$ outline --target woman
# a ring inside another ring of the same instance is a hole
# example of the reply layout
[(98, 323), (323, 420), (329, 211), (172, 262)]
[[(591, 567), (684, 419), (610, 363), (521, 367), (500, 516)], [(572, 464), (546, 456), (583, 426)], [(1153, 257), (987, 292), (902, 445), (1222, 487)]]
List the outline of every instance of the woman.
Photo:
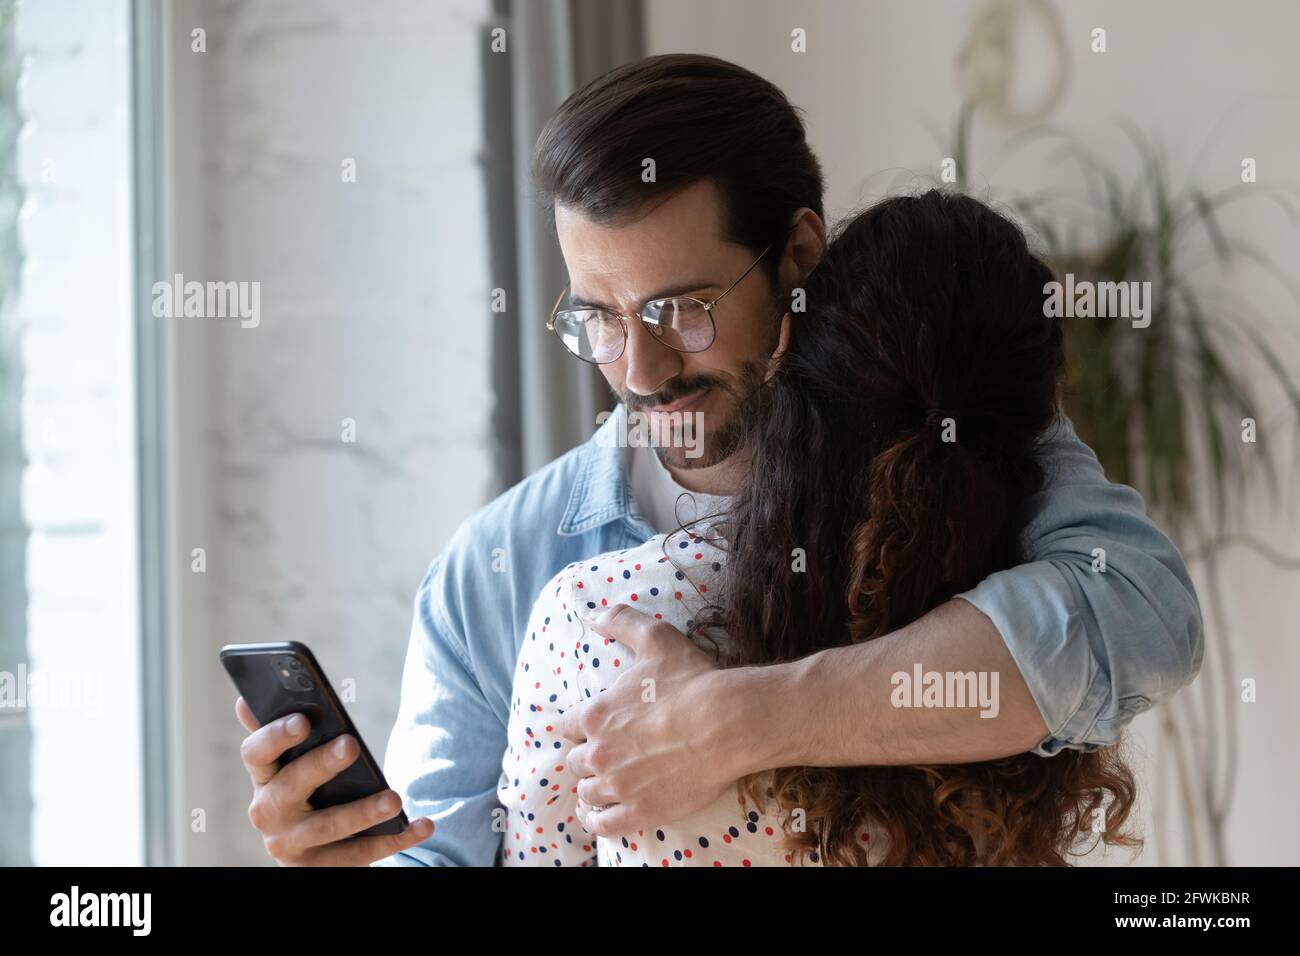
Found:
[(1134, 780), (1114, 748), (1045, 758), (1031, 754), (960, 766), (828, 768), (784, 768), (749, 777), (709, 807), (669, 826), (612, 839), (592, 839), (574, 816), (577, 780), (564, 766), (569, 743), (553, 731), (553, 717), (615, 681), (631, 654), (583, 623), (602, 607), (624, 602), (680, 628), (727, 667), (801, 658), (833, 644), (872, 639), (898, 629), (994, 572), (1018, 564), (1023, 504), (1042, 484), (1037, 445), (1055, 420), (1064, 345), (1059, 321), (1044, 314), (1043, 289), (1052, 277), (1014, 224), (970, 197), (935, 191), (879, 203), (843, 225), (805, 286), (807, 311), (793, 316), (770, 375), (742, 408), (741, 435), (751, 461), (750, 480), (723, 514), (637, 547), (569, 566), (552, 580), (537, 601), (521, 650), (499, 797), (509, 814), (502, 861), (508, 865), (1058, 865), (1097, 840), (1133, 846), (1123, 829), (1134, 799)]

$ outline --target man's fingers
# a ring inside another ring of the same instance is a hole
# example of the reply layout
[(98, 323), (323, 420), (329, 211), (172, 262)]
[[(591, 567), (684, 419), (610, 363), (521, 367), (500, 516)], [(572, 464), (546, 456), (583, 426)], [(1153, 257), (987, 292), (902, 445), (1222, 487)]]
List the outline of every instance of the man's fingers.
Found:
[(240, 754), (245, 767), (256, 786), (262, 786), (269, 782), (278, 772), (278, 760), (284, 752), (307, 737), (311, 725), (306, 717), (300, 714), (295, 714), (253, 730), (241, 745)]
[(586, 778), (594, 776), (595, 772), (590, 763), (590, 746), (584, 743), (571, 749), (566, 760), (566, 768), (577, 777)]
[(305, 804), (312, 793), (323, 784), (332, 779), (349, 766), (359, 757), (360, 751), (356, 741), (350, 736), (345, 734), (315, 748), (288, 763), (267, 785), (272, 805), (278, 808), (286, 808)]
[(261, 726), (242, 697), (238, 695), (235, 705), (235, 711), (237, 718), (247, 731), (251, 732), (256, 731)]
[(600, 635), (614, 639), (630, 649), (638, 658), (652, 654), (665, 636), (665, 631), (677, 634), (681, 633), (644, 613), (624, 604), (615, 604), (599, 615), (594, 615), (590, 620), (591, 627)]
[(618, 796), (608, 784), (606, 778), (595, 776), (581, 778), (577, 785), (577, 794), (580, 800), (594, 807), (599, 807), (613, 804), (618, 802)]
[(304, 849), (323, 846), (344, 840), (357, 834), (371, 826), (393, 818), (401, 811), (401, 798), (391, 789), (365, 798), (310, 813), (290, 833), (291, 842), (297, 847)]
[(554, 727), (561, 737), (579, 743), (585, 741), (585, 735), (580, 726), (583, 704), (580, 703), (569, 708), (555, 720)]
[(355, 837), (334, 845), (320, 848), (312, 854), (312, 862), (321, 865), (350, 866), (365, 866), (414, 846), (430, 837), (434, 830), (434, 822), (426, 817), (415, 820), (402, 834)]
[(624, 805), (615, 805), (599, 810), (589, 805), (578, 804), (586, 812), (577, 814), (585, 829), (594, 836), (611, 837), (632, 832), (635, 828), (629, 825), (630, 813)]
[(591, 832), (588, 827), (588, 821), (593, 811), (592, 807), (579, 798), (575, 805), (575, 809), (574, 814), (585, 831)]

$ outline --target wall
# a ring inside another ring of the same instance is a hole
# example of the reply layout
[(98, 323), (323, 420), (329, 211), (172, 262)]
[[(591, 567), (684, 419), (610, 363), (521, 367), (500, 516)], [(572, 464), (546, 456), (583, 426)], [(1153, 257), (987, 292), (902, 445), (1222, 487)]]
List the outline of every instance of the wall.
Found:
[[(336, 686), (350, 678), (357, 690), (349, 709), (378, 760), (391, 727), (415, 590), (429, 562), (462, 519), (494, 493), (489, 428), (491, 409), (485, 197), (481, 174), (480, 36), (489, 2), (286, 2), (169, 4), (169, 100), (173, 269), (194, 280), (260, 281), (262, 317), (255, 329), (231, 319), (171, 319), (176, 575), (175, 645), (179, 711), (177, 809), (183, 863), (268, 863), (245, 815), (251, 789), (239, 761), (233, 690), (215, 656), (226, 642), (297, 640), (309, 643)], [(206, 52), (192, 52), (192, 29), (206, 30)], [(190, 832), (195, 808), (206, 812), (206, 833)], [(191, 570), (194, 548), (204, 548), (205, 572)], [(347, 159), (355, 160), (356, 182), (342, 181)], [(344, 441), (344, 419), (355, 422), (355, 441)]]

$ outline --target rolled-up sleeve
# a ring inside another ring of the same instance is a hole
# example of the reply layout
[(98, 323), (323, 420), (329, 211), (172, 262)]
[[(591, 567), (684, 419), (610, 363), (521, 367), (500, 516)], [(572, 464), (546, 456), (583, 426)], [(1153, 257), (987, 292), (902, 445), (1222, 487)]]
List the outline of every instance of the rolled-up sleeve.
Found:
[(1203, 653), (1202, 621), (1194, 588), (1178, 550), (1147, 516), (1141, 497), (1132, 488), (1108, 482), (1093, 452), (1078, 439), (1065, 418), (1044, 443), (1044, 488), (1030, 499), (1022, 544), (1027, 563), (991, 576), (961, 596), (993, 620), (1015, 660), (1050, 732), (1035, 751), (1048, 757), (1067, 747), (1091, 751), (1117, 741), (1125, 723), (1192, 681), (1200, 669)]

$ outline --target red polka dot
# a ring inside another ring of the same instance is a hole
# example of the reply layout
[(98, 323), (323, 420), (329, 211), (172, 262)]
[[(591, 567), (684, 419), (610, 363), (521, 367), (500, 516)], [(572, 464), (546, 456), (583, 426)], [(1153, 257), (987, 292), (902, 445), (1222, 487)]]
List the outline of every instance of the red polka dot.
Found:
[(638, 601), (638, 597), (637, 593), (633, 593), (629, 596), (633, 602)]

